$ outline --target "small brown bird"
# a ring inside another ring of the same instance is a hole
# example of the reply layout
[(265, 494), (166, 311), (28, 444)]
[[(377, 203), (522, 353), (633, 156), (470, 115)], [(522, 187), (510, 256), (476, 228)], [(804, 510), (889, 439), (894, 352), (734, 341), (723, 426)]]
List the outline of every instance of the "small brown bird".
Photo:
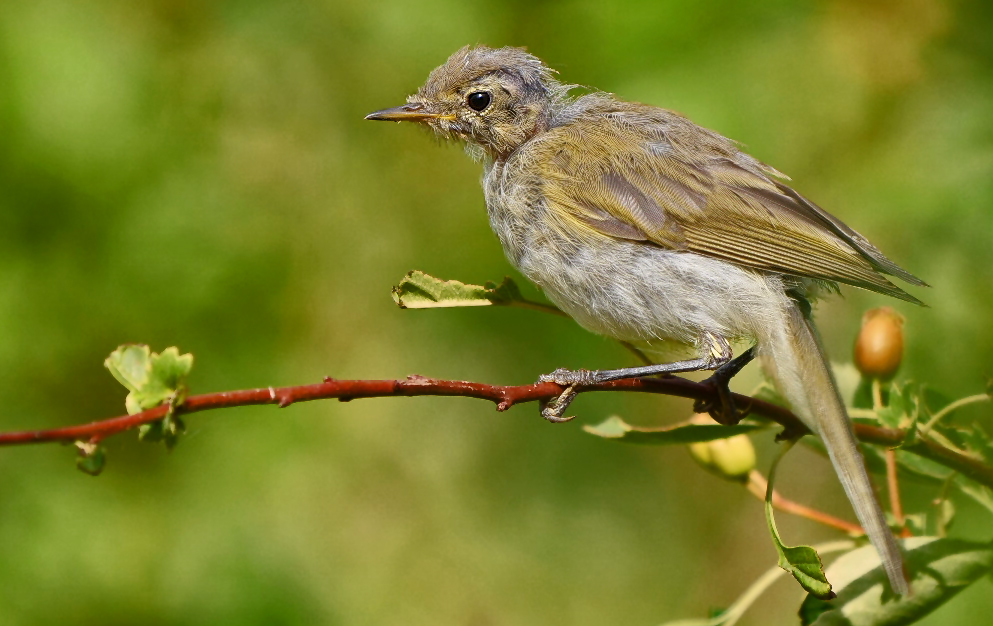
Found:
[[(445, 138), (465, 141), (471, 154), (484, 160), (484, 189), (490, 222), (512, 264), (543, 289), (548, 297), (586, 329), (622, 340), (640, 342), (673, 341), (695, 347), (698, 359), (614, 370), (559, 370), (541, 378), (568, 387), (561, 397), (542, 409), (547, 418), (560, 421), (578, 386), (624, 378), (706, 369), (715, 370), (726, 408), (731, 407), (725, 382), (756, 354), (802, 421), (822, 439), (855, 512), (880, 556), (895, 593), (908, 593), (901, 554), (876, 499), (844, 407), (811, 320), (810, 300), (822, 289), (844, 283), (922, 304), (884, 277), (888, 274), (920, 287), (926, 284), (889, 260), (865, 238), (782, 182), (787, 177), (740, 150), (734, 142), (669, 110), (620, 100), (601, 91), (570, 98), (572, 86), (555, 80), (552, 70), (521, 48), (464, 47), (431, 73), (424, 86), (405, 105), (372, 113), (365, 119), (422, 122)], [(751, 340), (755, 346), (732, 361), (732, 341)]]

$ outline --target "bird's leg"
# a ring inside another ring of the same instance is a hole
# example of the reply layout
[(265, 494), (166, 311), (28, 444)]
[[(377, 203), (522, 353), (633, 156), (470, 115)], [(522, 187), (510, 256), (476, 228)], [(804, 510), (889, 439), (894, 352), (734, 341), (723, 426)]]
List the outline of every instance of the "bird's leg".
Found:
[(707, 412), (718, 422), (725, 425), (734, 425), (747, 415), (749, 409), (738, 410), (733, 399), (732, 394), (728, 386), (731, 379), (746, 365), (754, 359), (756, 347), (753, 346), (732, 360), (717, 368), (713, 375), (704, 381), (714, 386), (718, 401), (710, 400), (698, 400), (694, 405), (694, 411), (700, 413)]
[(556, 422), (570, 421), (573, 417), (564, 417), (564, 413), (582, 387), (623, 379), (693, 371), (718, 369), (730, 363), (733, 353), (729, 342), (722, 337), (707, 332), (701, 340), (703, 356), (696, 359), (635, 367), (606, 370), (578, 370), (558, 369), (549, 374), (542, 375), (537, 382), (552, 382), (567, 387), (558, 397), (543, 403), (541, 407), (542, 416), (549, 421)]

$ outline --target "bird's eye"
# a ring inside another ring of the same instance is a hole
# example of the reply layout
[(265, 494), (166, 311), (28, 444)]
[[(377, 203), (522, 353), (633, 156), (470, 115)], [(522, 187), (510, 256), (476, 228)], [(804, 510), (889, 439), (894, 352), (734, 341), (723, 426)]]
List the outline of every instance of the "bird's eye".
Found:
[(466, 101), (469, 107), (478, 112), (483, 111), (490, 104), (491, 98), (490, 93), (483, 91), (475, 92), (468, 95)]

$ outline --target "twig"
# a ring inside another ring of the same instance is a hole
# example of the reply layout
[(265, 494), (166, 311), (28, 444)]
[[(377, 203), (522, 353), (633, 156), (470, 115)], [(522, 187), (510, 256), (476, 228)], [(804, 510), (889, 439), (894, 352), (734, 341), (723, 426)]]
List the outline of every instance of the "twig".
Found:
[[(437, 380), (415, 375), (402, 380), (336, 380), (329, 378), (320, 384), (275, 388), (264, 388), (189, 396), (182, 405), (175, 407), (176, 416), (200, 411), (251, 405), (272, 404), (284, 407), (297, 402), (337, 398), (342, 401), (363, 398), (399, 396), (453, 396), (477, 398), (493, 401), (501, 412), (516, 404), (550, 399), (560, 395), (564, 388), (552, 382), (517, 386), (499, 386), (465, 381)], [(38, 443), (100, 440), (164, 417), (169, 407), (164, 405), (140, 413), (111, 418), (80, 425), (51, 429), (0, 433), (0, 446)], [(670, 376), (623, 380), (584, 387), (580, 391), (646, 392), (700, 400), (717, 400), (713, 385)], [(993, 489), (993, 468), (976, 458), (946, 447), (930, 439), (922, 439), (904, 449), (939, 463)], [(731, 394), (737, 406), (749, 406), (751, 414), (767, 418), (785, 427), (783, 438), (795, 438), (810, 432), (789, 409), (759, 399), (739, 394)], [(856, 434), (861, 441), (894, 448), (905, 443), (904, 430), (854, 424)]]
[(507, 306), (548, 313), (559, 316), (569, 318), (569, 315), (554, 305), (524, 299), (508, 301), (504, 306)]
[[(551, 399), (560, 395), (564, 388), (554, 383), (540, 383), (517, 386), (499, 386), (465, 381), (441, 380), (412, 375), (403, 380), (338, 380), (327, 378), (320, 384), (275, 388), (264, 388), (188, 396), (181, 406), (176, 407), (176, 414), (188, 414), (206, 410), (252, 405), (275, 404), (282, 408), (298, 402), (336, 398), (342, 401), (364, 398), (402, 396), (450, 396), (469, 397), (493, 401), (498, 411), (504, 411), (517, 404)], [(112, 418), (81, 425), (46, 430), (0, 433), (0, 445), (10, 445), (62, 441), (87, 440), (95, 436), (101, 439), (161, 418), (165, 415), (168, 406), (160, 406), (140, 413)], [(580, 391), (629, 391), (654, 393), (694, 399), (714, 400), (713, 387), (674, 376), (662, 378), (628, 379), (583, 387)], [(763, 415), (785, 426), (789, 432), (798, 435), (810, 432), (788, 409), (733, 393), (736, 402), (751, 403), (753, 414)]]
[(978, 459), (962, 452), (944, 446), (930, 439), (921, 439), (909, 445), (905, 445), (906, 432), (899, 429), (891, 429), (858, 423), (853, 425), (857, 438), (861, 441), (885, 447), (897, 447), (904, 445), (901, 449), (936, 462), (956, 471), (973, 480), (989, 487), (993, 488), (993, 469)]
[[(889, 496), (891, 511), (896, 522), (901, 528), (901, 536), (906, 537), (912, 536), (906, 525), (900, 497), (898, 472), (895, 449), (887, 448), (884, 455), (886, 468), (887, 490)], [(873, 413), (877, 413), (885, 407), (882, 397), (882, 384), (879, 378), (873, 378), (871, 387), (873, 403)]]
[(885, 455), (887, 482), (887, 490), (889, 495), (891, 511), (897, 525), (901, 527), (901, 536), (908, 537), (912, 535), (906, 525), (899, 489), (899, 484), (895, 449), (886, 449)]
[(873, 410), (878, 411), (885, 407), (882, 398), (882, 386), (879, 378), (873, 378), (872, 380), (871, 387), (873, 403)]
[[(773, 508), (811, 520), (853, 535), (863, 535), (864, 531), (861, 526), (841, 519), (786, 498), (774, 489), (772, 493), (772, 504)], [(761, 501), (765, 500), (768, 482), (762, 474), (756, 470), (749, 472), (747, 489)]]
[(952, 402), (935, 413), (932, 417), (924, 426), (920, 428), (921, 435), (927, 435), (939, 421), (952, 412), (964, 406), (975, 403), (989, 401), (993, 398), (987, 393), (965, 397)]

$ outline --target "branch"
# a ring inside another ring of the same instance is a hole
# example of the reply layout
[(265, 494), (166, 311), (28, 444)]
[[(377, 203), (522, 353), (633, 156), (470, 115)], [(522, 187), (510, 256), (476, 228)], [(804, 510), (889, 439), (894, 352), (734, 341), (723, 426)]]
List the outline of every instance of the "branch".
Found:
[[(342, 401), (364, 398), (406, 396), (451, 396), (476, 398), (493, 401), (498, 411), (504, 411), (517, 404), (556, 398), (564, 388), (551, 382), (516, 386), (502, 386), (464, 381), (440, 380), (414, 375), (402, 380), (337, 380), (330, 378), (319, 384), (213, 393), (191, 396), (173, 410), (179, 415), (217, 409), (252, 405), (275, 404), (282, 408), (298, 402), (337, 398)], [(85, 424), (52, 429), (0, 433), (0, 446), (41, 443), (82, 441), (96, 443), (108, 437), (163, 418), (170, 407), (164, 405), (136, 414), (116, 417)], [(579, 391), (644, 392), (708, 401), (719, 401), (712, 384), (670, 376), (661, 378), (645, 378), (621, 380), (589, 386)], [(977, 459), (923, 438), (905, 449), (943, 465), (993, 489), (993, 469)], [(785, 427), (784, 437), (794, 438), (810, 433), (801, 421), (787, 409), (760, 399), (732, 393), (736, 406), (748, 407), (751, 414), (765, 417)], [(855, 424), (855, 432), (860, 440), (886, 447), (896, 447), (904, 443), (906, 434), (902, 430)]]
[[(338, 380), (327, 378), (320, 384), (275, 388), (263, 388), (189, 396), (175, 411), (177, 415), (194, 413), (206, 410), (252, 405), (275, 404), (282, 408), (298, 402), (336, 398), (345, 401), (362, 398), (405, 396), (452, 396), (478, 398), (494, 402), (498, 411), (504, 411), (519, 403), (549, 400), (560, 395), (564, 388), (552, 382), (517, 386), (499, 386), (465, 381), (441, 380), (412, 375), (403, 380)], [(101, 439), (165, 417), (168, 408), (165, 404), (142, 412), (74, 426), (46, 430), (0, 433), (0, 446), (50, 442)], [(711, 386), (672, 376), (658, 379), (646, 378), (621, 380), (585, 387), (580, 391), (635, 391), (714, 401), (716, 397)], [(779, 406), (760, 400), (733, 394), (740, 406), (750, 406), (753, 413), (765, 416), (787, 427), (790, 432), (798, 435), (810, 432), (791, 412)]]

